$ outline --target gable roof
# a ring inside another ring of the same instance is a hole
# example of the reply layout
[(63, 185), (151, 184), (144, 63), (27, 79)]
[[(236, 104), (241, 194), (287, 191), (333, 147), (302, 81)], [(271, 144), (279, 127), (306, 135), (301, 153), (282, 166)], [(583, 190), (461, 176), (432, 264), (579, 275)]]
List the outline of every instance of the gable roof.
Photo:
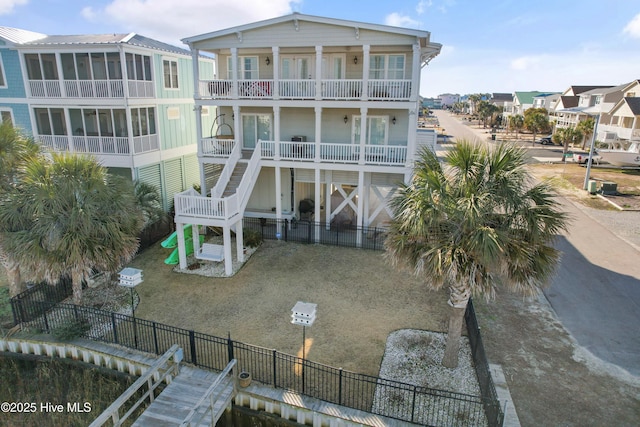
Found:
[(494, 101), (494, 102), (498, 101), (507, 102), (512, 102), (513, 100), (513, 94), (509, 93), (493, 93), (491, 98), (490, 101)]
[(43, 47), (81, 45), (111, 45), (124, 44), (190, 56), (191, 52), (187, 50), (134, 33), (124, 34), (123, 33), (88, 35), (48, 35), (7, 27), (0, 27), (0, 37), (4, 38), (19, 46), (26, 47)]
[(640, 114), (640, 97), (625, 97), (624, 100), (629, 106), (634, 115), (639, 116)]
[(302, 14), (295, 12), (294, 13), (270, 19), (242, 25), (221, 30), (185, 38), (181, 40), (187, 44), (236, 33), (281, 23), (292, 22), (297, 26), (297, 21), (305, 21), (317, 23), (322, 23), (331, 25), (352, 27), (358, 29), (364, 29), (408, 35), (413, 35), (424, 38), (429, 42), (430, 34), (428, 31), (419, 30), (353, 21)]
[(554, 94), (554, 92), (544, 92), (532, 91), (530, 92), (515, 92), (514, 97), (521, 105), (526, 104), (533, 104), (534, 97), (543, 96)]

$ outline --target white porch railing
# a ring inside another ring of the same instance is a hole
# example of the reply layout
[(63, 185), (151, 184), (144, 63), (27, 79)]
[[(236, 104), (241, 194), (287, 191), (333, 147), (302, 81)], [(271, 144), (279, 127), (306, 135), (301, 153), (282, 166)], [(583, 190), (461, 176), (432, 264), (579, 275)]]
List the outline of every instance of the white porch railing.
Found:
[(229, 157), (217, 181), (216, 185), (212, 188), (211, 193), (211, 197), (216, 198), (222, 197), (224, 191), (230, 180), (238, 161), (242, 156), (241, 152), (241, 148), (239, 144), (237, 144), (232, 151), (228, 157)]
[(304, 80), (297, 80), (290, 79), (286, 80), (278, 80), (279, 88), (279, 97), (282, 99), (311, 99), (315, 98), (316, 91), (315, 88), (316, 81), (308, 79)]
[(239, 213), (238, 199), (236, 194), (225, 198), (213, 198), (203, 196), (193, 188), (174, 195), (176, 217), (189, 218), (216, 219), (225, 220)]
[(146, 135), (135, 137), (133, 138), (134, 142), (134, 153), (138, 154), (146, 152), (154, 151), (159, 149), (159, 139), (157, 134), (150, 135)]
[(124, 98), (124, 85), (122, 80), (65, 80), (64, 83), (66, 95), (67, 97), (80, 98)]
[(322, 80), (322, 98), (327, 99), (345, 100), (352, 99), (360, 99), (362, 95), (362, 90), (363, 84), (362, 80), (355, 80), (336, 79), (332, 80)]
[(47, 135), (39, 135), (38, 138), (42, 145), (48, 150), (55, 152), (72, 152), (96, 154), (105, 154), (130, 155), (129, 138), (125, 137), (77, 136)]
[(407, 154), (407, 146), (385, 146), (365, 145), (365, 163), (369, 164), (392, 165), (404, 164), (406, 162)]
[(225, 158), (229, 157), (237, 145), (235, 139), (222, 139), (215, 137), (202, 138), (201, 143), (203, 156)]
[(280, 148), (280, 158), (283, 160), (312, 161), (315, 159), (315, 142), (280, 141), (278, 144)]
[(61, 82), (58, 80), (29, 80), (29, 84), (30, 94), (31, 97), (50, 98), (62, 98), (62, 91)]
[[(317, 96), (315, 79), (288, 79), (282, 80), (261, 79), (257, 80), (238, 80), (238, 98), (257, 99), (271, 99), (275, 97), (274, 86), (277, 82), (278, 94), (279, 99), (313, 99)], [(385, 100), (400, 101), (409, 100), (411, 95), (411, 80), (369, 80), (367, 87), (367, 100)], [(361, 99), (363, 91), (363, 81), (359, 79), (322, 79), (321, 84), (321, 99), (341, 100)], [(206, 99), (228, 99), (233, 98), (233, 82), (229, 80), (200, 80), (198, 84), (198, 92), (200, 97)]]
[[(124, 80), (29, 80), (30, 97), (47, 98), (124, 98)], [(133, 98), (151, 98), (155, 96), (154, 85), (152, 81), (127, 81), (129, 92), (129, 96)]]
[(360, 146), (355, 144), (320, 143), (320, 157), (321, 161), (336, 163), (358, 163), (359, 159), (359, 150)]

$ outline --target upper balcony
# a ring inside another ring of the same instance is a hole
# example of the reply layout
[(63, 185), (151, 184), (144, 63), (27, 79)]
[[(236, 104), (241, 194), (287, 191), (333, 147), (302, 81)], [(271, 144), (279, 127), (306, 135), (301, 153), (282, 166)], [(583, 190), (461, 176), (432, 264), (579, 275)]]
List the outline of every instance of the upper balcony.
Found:
[(300, 100), (308, 99), (323, 100), (351, 100), (374, 101), (410, 101), (412, 91), (412, 81), (396, 79), (392, 80), (371, 80), (365, 81), (358, 79), (282, 79), (222, 80), (199, 80), (198, 94), (201, 99), (231, 99)]
[(154, 82), (150, 81), (99, 80), (28, 80), (29, 96), (39, 98), (93, 98), (124, 98), (125, 96), (133, 98), (155, 98), (155, 93)]

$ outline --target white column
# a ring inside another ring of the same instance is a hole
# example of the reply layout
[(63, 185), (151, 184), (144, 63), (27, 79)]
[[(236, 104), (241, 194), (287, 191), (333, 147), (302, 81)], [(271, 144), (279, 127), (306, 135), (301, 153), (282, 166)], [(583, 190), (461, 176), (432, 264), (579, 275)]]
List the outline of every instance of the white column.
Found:
[(357, 198), (358, 196), (357, 205), (357, 226), (356, 243), (356, 247), (362, 247), (362, 234), (361, 230), (363, 225), (364, 205), (364, 199), (365, 195), (364, 186), (364, 171), (359, 171), (358, 177)]
[(314, 184), (315, 203), (314, 208), (314, 221), (316, 225), (315, 228), (315, 241), (318, 242), (320, 241), (320, 227), (321, 201), (321, 184), (320, 180), (321, 178), (320, 169), (316, 167), (315, 171)]
[(242, 145), (242, 141), (240, 140), (241, 130), (241, 125), (242, 123), (240, 113), (240, 108), (237, 104), (233, 106), (234, 128), (234, 137), (235, 143)]
[(232, 85), (232, 95), (234, 99), (238, 97), (238, 59), (237, 48), (231, 48), (231, 63)]
[(371, 172), (364, 173), (364, 196), (362, 200), (363, 204), (363, 211), (362, 226), (369, 226), (370, 224), (369, 220), (370, 206), (371, 184)]
[(367, 132), (367, 118), (368, 108), (362, 107), (360, 110), (361, 114), (360, 123), (360, 130), (359, 153), (359, 163), (364, 165), (365, 161), (365, 151)]
[(275, 193), (276, 199), (276, 217), (279, 221), (282, 217), (282, 195), (281, 172), (281, 167), (275, 167), (275, 189), (276, 195)]
[(279, 46), (272, 46), (273, 62), (273, 71), (274, 85), (272, 93), (274, 100), (279, 99), (279, 65), (280, 67), (279, 60)]
[(192, 55), (193, 72), (194, 84), (194, 99), (200, 99), (201, 97), (199, 91), (199, 50), (194, 48), (190, 45), (189, 45)]
[(185, 243), (184, 228), (183, 230), (184, 224), (182, 223), (176, 223), (177, 239), (178, 245), (179, 261), (179, 265), (180, 269), (187, 269), (187, 260)]
[(200, 239), (199, 226), (197, 225), (192, 225), (192, 235), (194, 254), (198, 253), (200, 249)]
[(331, 214), (332, 210), (331, 201), (331, 193), (332, 171), (328, 170), (325, 170), (325, 217), (326, 229), (329, 230), (330, 228)]
[(236, 224), (236, 240), (237, 260), (240, 262), (244, 262), (245, 258), (244, 254), (243, 233), (243, 221), (241, 218)]
[(417, 136), (417, 119), (418, 115), (414, 109), (408, 111), (407, 139), (407, 153), (405, 162), (405, 166), (409, 167), (413, 166), (414, 159), (416, 158), (416, 152), (417, 148), (416, 144)]
[(314, 157), (315, 162), (320, 162), (320, 146), (322, 135), (322, 107), (315, 107), (315, 159)]
[(280, 122), (281, 120), (281, 106), (273, 106), (274, 120), (274, 141), (275, 147), (274, 156), (274, 160), (280, 160), (280, 150), (281, 132), (280, 134), (281, 126)]
[(231, 239), (230, 228), (227, 224), (223, 228), (224, 255), (225, 271), (225, 276), (231, 276), (233, 271), (232, 262), (232, 252)]
[(419, 90), (421, 70), (421, 53), (420, 46), (417, 42), (413, 46), (413, 63), (412, 72), (411, 87), (410, 100), (416, 102), (419, 98)]
[(316, 54), (315, 74), (316, 74), (315, 81), (316, 79), (315, 86), (315, 100), (322, 100), (322, 58), (323, 46), (315, 46)]
[(361, 100), (367, 100), (368, 96), (368, 86), (370, 63), (370, 45), (363, 45), (363, 69), (362, 82), (363, 86), (362, 91), (362, 95)]

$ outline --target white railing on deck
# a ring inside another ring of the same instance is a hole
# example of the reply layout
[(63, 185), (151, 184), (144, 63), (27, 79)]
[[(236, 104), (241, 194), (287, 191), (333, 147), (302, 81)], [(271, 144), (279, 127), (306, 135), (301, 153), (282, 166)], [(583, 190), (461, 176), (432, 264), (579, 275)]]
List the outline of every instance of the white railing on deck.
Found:
[(322, 80), (322, 97), (325, 99), (360, 99), (362, 95), (362, 88), (363, 84), (362, 80), (357, 80), (353, 79), (349, 80), (341, 79), (336, 79), (332, 80)]
[(51, 135), (40, 135), (37, 137), (44, 148), (50, 151), (57, 152), (68, 152), (70, 148), (69, 143), (69, 139), (67, 136)]
[(279, 96), (283, 99), (310, 99), (315, 97), (315, 80), (305, 79), (306, 80), (296, 79), (289, 80), (279, 80)]
[(122, 80), (65, 80), (64, 83), (66, 95), (67, 97), (78, 98), (124, 98), (124, 85)]
[(62, 98), (62, 90), (61, 85), (59, 80), (29, 80), (30, 95), (31, 97), (54, 98)]
[(368, 83), (368, 98), (376, 100), (402, 100), (409, 99), (411, 94), (411, 80), (370, 80)]
[(385, 146), (365, 145), (365, 163), (369, 164), (392, 165), (400, 165), (405, 163), (407, 154), (407, 147), (403, 146)]
[(155, 151), (159, 149), (159, 139), (157, 134), (150, 135), (146, 135), (134, 137), (134, 153), (138, 154), (151, 151)]
[(315, 157), (315, 142), (284, 141), (279, 143), (280, 149), (280, 158), (284, 160), (292, 160), (313, 161)]
[(73, 142), (73, 151), (83, 153), (108, 154), (119, 154), (126, 155), (130, 154), (129, 138), (125, 137), (95, 137), (75, 136), (72, 138)]
[(238, 199), (236, 194), (223, 198), (213, 198), (200, 195), (200, 193), (193, 189), (189, 189), (185, 191), (177, 194), (174, 197), (176, 216), (187, 217), (225, 220), (235, 215), (239, 212)]
[(130, 80), (128, 82), (129, 97), (136, 98), (151, 98), (155, 97), (154, 82), (152, 81)]
[[(278, 83), (278, 97), (282, 99), (313, 99), (317, 96), (315, 79), (304, 79), (262, 80), (238, 80), (238, 97), (251, 99), (272, 98), (276, 95), (273, 90), (274, 84)], [(367, 100), (409, 100), (411, 95), (411, 80), (369, 80), (367, 87)], [(342, 100), (361, 99), (363, 91), (363, 81), (359, 79), (322, 79), (321, 84), (321, 91), (320, 96), (324, 99)], [(233, 97), (233, 82), (229, 80), (200, 80), (198, 84), (198, 93), (201, 98), (228, 99)]]
[(221, 139), (214, 136), (214, 137), (203, 138), (201, 141), (202, 150), (202, 154), (205, 156), (225, 158), (230, 156), (232, 152), (237, 145), (234, 139)]
[(322, 161), (341, 163), (357, 163), (359, 159), (359, 145), (351, 144), (323, 143), (322, 142), (320, 152), (320, 157)]
[(272, 98), (273, 80), (239, 80), (238, 83), (238, 93), (240, 98)]

